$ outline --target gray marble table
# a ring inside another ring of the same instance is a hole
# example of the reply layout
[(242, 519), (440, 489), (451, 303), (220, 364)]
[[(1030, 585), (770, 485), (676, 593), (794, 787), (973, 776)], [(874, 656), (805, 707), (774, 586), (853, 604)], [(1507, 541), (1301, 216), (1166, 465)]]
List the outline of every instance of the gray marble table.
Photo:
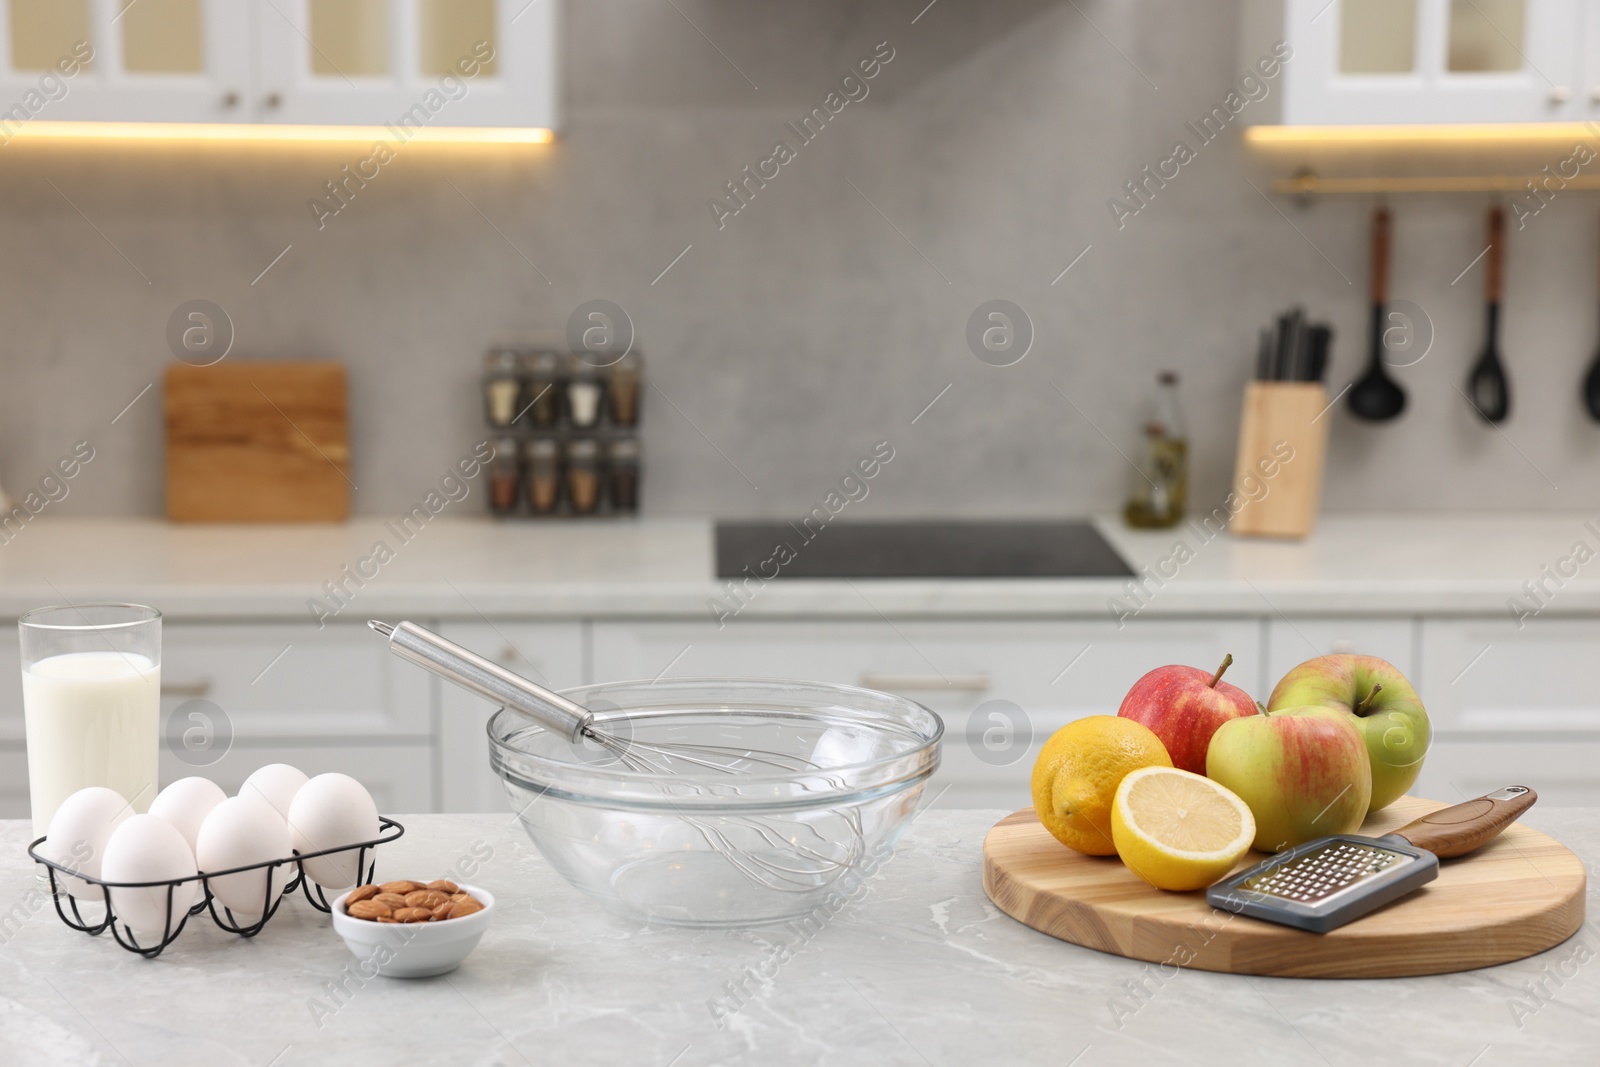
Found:
[[(1590, 888), (1591, 923), (1566, 943), (1540, 956), (1482, 971), (1416, 979), (1330, 981), (1250, 978), (1189, 971), (1174, 973), (1052, 940), (998, 913), (980, 889), (980, 841), (1000, 812), (930, 810), (857, 900), (812, 934), (781, 926), (732, 932), (647, 928), (600, 913), (552, 872), (506, 815), (403, 816), (409, 831), (382, 855), (380, 871), (394, 877), (441, 870), (464, 857), (484, 857), (474, 879), (499, 895), (496, 921), (475, 953), (448, 977), (414, 981), (350, 978), (354, 957), (303, 899), (289, 902), (261, 936), (247, 942), (198, 921), (161, 958), (151, 962), (62, 926), (52, 909), (28, 910), (34, 879), (24, 822), (0, 822), (0, 1064), (237, 1065), (537, 1064), (678, 1067), (727, 1063), (861, 1065), (1030, 1064), (1083, 1067), (1104, 1064), (1438, 1064), (1450, 1067), (1600, 1063), (1600, 913)], [(1527, 822), (1562, 839), (1590, 864), (1600, 855), (1596, 811), (1548, 809), (1531, 812)]]

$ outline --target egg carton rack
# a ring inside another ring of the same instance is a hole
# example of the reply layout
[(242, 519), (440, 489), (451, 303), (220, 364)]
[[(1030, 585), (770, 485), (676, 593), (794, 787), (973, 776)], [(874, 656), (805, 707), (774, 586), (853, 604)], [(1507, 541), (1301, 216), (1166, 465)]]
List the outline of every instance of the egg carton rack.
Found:
[[(71, 866), (46, 859), (38, 851), (48, 838), (42, 836), (29, 844), (28, 855), (47, 869), (56, 912), (67, 926), (95, 937), (109, 928), (119, 945), (146, 958), (155, 958), (179, 936), (189, 918), (208, 910), (217, 926), (227, 932), (253, 938), (276, 913), (283, 900), (300, 890), (315, 909), (331, 913), (332, 904), (323, 888), (306, 875), (304, 861), (358, 849), (356, 886), (375, 880), (376, 856), (368, 857), (380, 845), (392, 842), (403, 836), (404, 827), (393, 819), (379, 816), (379, 835), (372, 839), (268, 861), (174, 879), (143, 882), (112, 882), (76, 872)], [(274, 896), (272, 872), (265, 877), (263, 906), (259, 918), (242, 920), (215, 898), (209, 879), (257, 871), (274, 872), (288, 864), (295, 868), (295, 874)], [(112, 890), (166, 890), (166, 923), (158, 942), (143, 946), (130, 928), (118, 922), (111, 903)], [(61, 879), (68, 878), (100, 889), (100, 900), (106, 911), (99, 920), (86, 919), (80, 910), (79, 899)], [(181, 885), (198, 881), (204, 898), (181, 912), (174, 926), (175, 896)]]

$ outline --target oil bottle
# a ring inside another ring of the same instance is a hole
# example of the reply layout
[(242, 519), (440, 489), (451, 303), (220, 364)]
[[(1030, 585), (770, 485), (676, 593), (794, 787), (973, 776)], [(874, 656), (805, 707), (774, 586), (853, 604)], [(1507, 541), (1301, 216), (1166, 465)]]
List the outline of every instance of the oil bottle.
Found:
[(1124, 509), (1124, 518), (1129, 527), (1156, 529), (1176, 526), (1185, 516), (1188, 476), (1188, 442), (1178, 394), (1178, 374), (1165, 370), (1159, 374), (1150, 414), (1141, 426), (1141, 441), (1134, 459), (1137, 472), (1132, 479), (1129, 497)]

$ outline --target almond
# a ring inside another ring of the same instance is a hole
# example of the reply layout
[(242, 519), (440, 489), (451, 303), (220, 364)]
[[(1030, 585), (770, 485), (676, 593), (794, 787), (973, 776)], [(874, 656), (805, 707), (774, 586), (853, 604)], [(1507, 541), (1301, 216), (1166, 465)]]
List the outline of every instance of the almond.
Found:
[(441, 921), (446, 920), (452, 917), (451, 912), (456, 905), (455, 901), (447, 900), (433, 909), (432, 916), (434, 921)]
[(372, 900), (361, 900), (346, 905), (347, 914), (355, 918), (369, 920), (382, 919), (393, 915), (392, 909), (386, 905)]
[(458, 902), (471, 899), (470, 895), (464, 892), (460, 892), (452, 894), (451, 899)]
[(432, 910), (451, 899), (445, 894), (436, 890), (423, 889), (407, 894), (405, 898), (407, 905), (411, 907), (423, 907)]
[(466, 901), (458, 901), (452, 902), (450, 919), (461, 918), (483, 910), (483, 905), (473, 898), (468, 897)]
[(388, 892), (383, 892), (370, 899), (394, 909), (400, 908), (408, 906), (404, 895)]
[(432, 920), (432, 912), (426, 908), (412, 907), (405, 907), (394, 912), (394, 919), (401, 923), (425, 922)]
[(460, 887), (454, 882), (444, 879), (440, 879), (428, 883), (426, 887), (427, 889), (439, 891), (448, 895), (453, 895), (460, 892)]
[(376, 921), (380, 923), (393, 924), (398, 924), (397, 920), (391, 917), (379, 917)]
[(369, 884), (358, 887), (350, 892), (346, 900), (347, 905), (370, 899), (379, 893), (379, 887)]
[(408, 880), (398, 880), (381, 884), (378, 890), (383, 893), (394, 893), (402, 896), (424, 886)]

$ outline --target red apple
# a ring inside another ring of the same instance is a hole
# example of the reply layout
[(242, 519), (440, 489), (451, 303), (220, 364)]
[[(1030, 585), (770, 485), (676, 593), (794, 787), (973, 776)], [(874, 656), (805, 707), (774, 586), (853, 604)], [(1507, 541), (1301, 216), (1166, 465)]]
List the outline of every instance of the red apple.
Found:
[(1207, 758), (1208, 777), (1236, 793), (1250, 807), (1256, 822), (1255, 849), (1279, 852), (1317, 837), (1357, 830), (1367, 814), (1373, 782), (1366, 744), (1349, 714), (1329, 707), (1298, 707), (1272, 711), (1228, 722), (1215, 733)]
[(1233, 661), (1230, 653), (1214, 674), (1197, 668), (1178, 665), (1164, 666), (1148, 672), (1136, 682), (1122, 701), (1118, 715), (1139, 722), (1156, 734), (1164, 744), (1175, 767), (1197, 774), (1205, 775), (1207, 750), (1213, 734), (1226, 722), (1242, 716), (1256, 715), (1257, 707), (1249, 695), (1237, 687), (1220, 680)]

